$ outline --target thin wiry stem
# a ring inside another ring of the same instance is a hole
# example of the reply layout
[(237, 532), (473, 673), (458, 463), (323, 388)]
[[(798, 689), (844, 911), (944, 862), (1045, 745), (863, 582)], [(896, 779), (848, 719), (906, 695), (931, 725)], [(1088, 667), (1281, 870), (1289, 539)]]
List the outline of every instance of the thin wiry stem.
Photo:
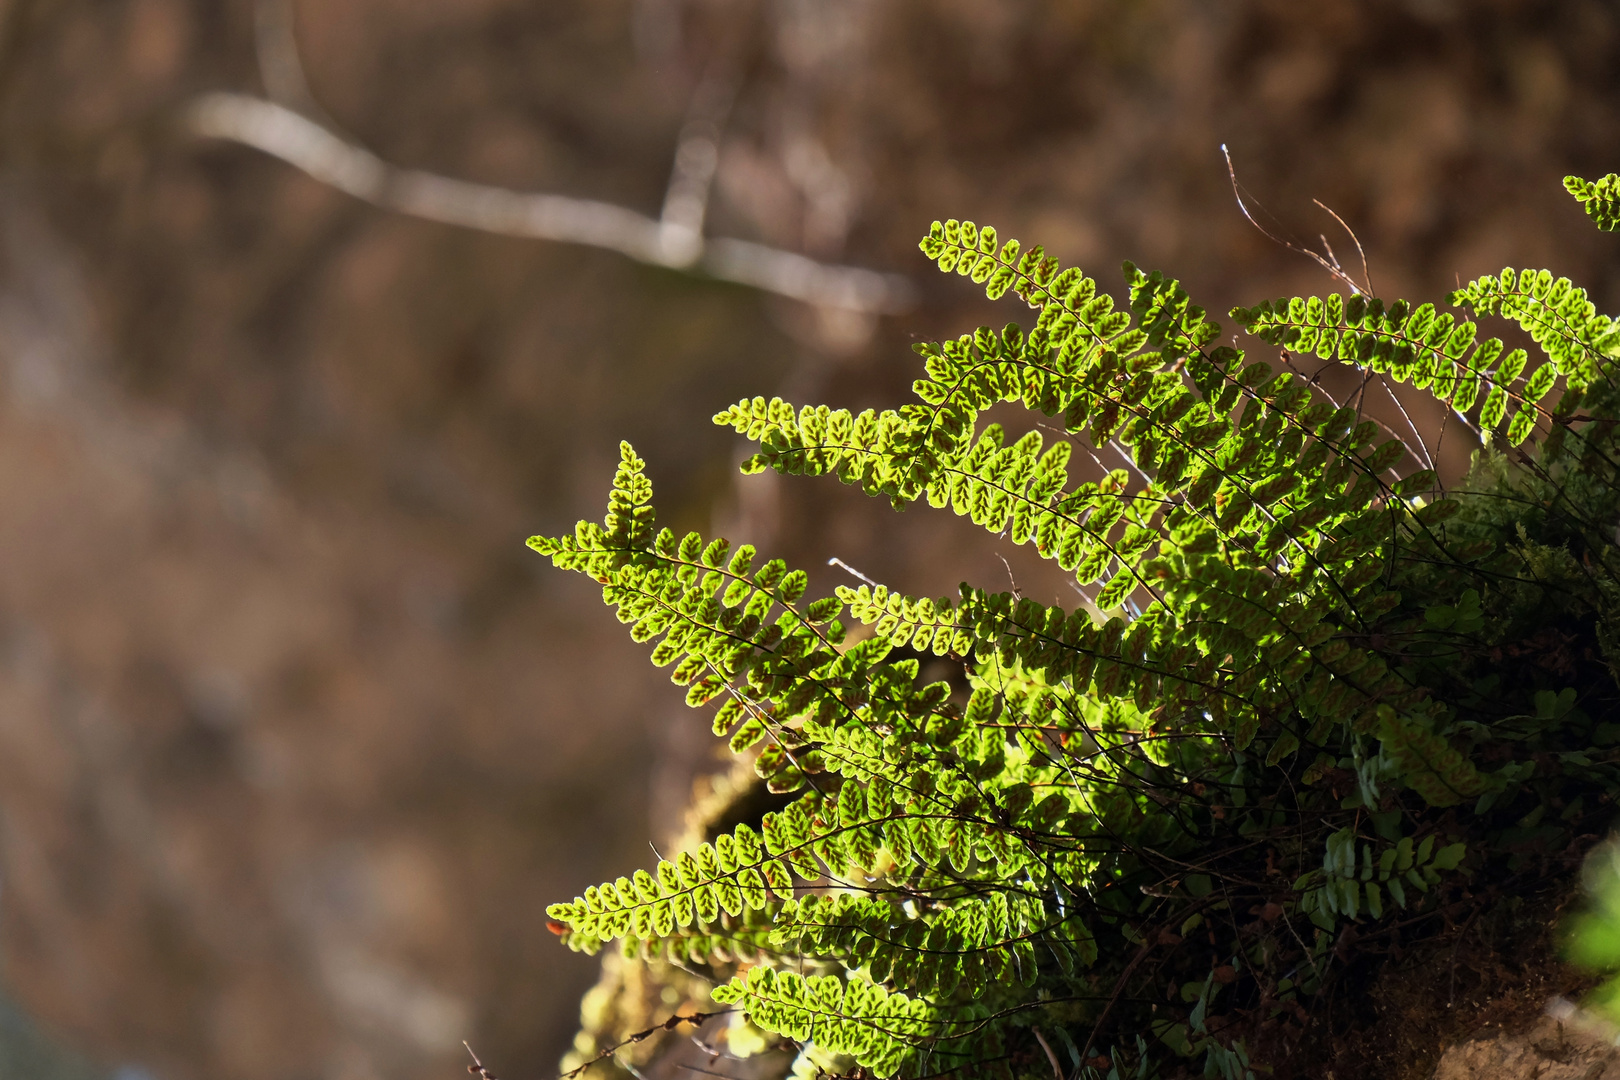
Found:
[(1342, 270), (1335, 259), (1329, 259), (1314, 251), (1278, 237), (1259, 223), (1250, 211), (1244, 200), (1241, 187), (1238, 182), (1229, 150), (1224, 142), (1220, 148), (1226, 162), (1234, 194), (1240, 210), (1248, 221), (1267, 238), (1286, 249), (1309, 257), (1333, 277), (1343, 282), (1357, 295), (1368, 291)]
[[(1314, 203), (1334, 218), (1346, 232), (1356, 245), (1363, 269), (1363, 286), (1361, 291), (1370, 296), (1376, 295), (1370, 275), (1370, 271), (1366, 255), (1358, 236), (1350, 226), (1330, 207), (1318, 200), (1313, 198)], [(1327, 240), (1323, 237), (1324, 246), (1327, 247)]]
[(1434, 470), (1434, 461), (1426, 442), (1417, 426), (1406, 409), (1404, 404), (1384, 377), (1380, 375), (1378, 380), (1404, 419), (1413, 436), (1413, 441), (1423, 454), (1427, 469)]
[(835, 556), (828, 559), (827, 564), (831, 566), (837, 566), (874, 589), (879, 588), (879, 583)]

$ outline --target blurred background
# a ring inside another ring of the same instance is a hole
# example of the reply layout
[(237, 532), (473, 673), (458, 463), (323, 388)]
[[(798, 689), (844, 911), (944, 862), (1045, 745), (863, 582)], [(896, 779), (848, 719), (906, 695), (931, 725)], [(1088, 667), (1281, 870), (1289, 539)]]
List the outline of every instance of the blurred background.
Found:
[[(914, 246), (933, 218), (968, 217), (1049, 249), (1116, 288), (1121, 259), (1168, 270), (1210, 309), (1338, 287), (1312, 262), (1264, 238), (1237, 210), (1220, 143), (1281, 236), (1334, 249), (1359, 278), (1354, 246), (1312, 199), (1328, 204), (1358, 233), (1379, 295), (1430, 298), (1503, 264), (1547, 266), (1588, 286), (1603, 311), (1620, 305), (1620, 241), (1592, 230), (1558, 180), (1620, 169), (1620, 18), (1598, 0), (1226, 0), (297, 0), (0, 0), (0, 986), (0, 1076), (138, 1080), (408, 1080), (461, 1074), (463, 1037), (506, 1080), (552, 1076), (595, 968), (545, 931), (544, 904), (645, 863), (714, 757), (713, 737), (601, 605), (595, 584), (553, 570), (522, 541), (600, 515), (621, 437), (650, 459), (663, 523), (729, 534), (812, 570), (812, 590), (847, 581), (829, 556), (912, 592), (951, 593), (962, 578), (1076, 602), (1022, 552), (922, 507), (902, 516), (833, 483), (734, 477), (742, 443), (707, 418), (753, 393), (860, 408), (898, 404), (918, 370), (909, 344), (1024, 315), (929, 265)], [(198, 134), (191, 105), (210, 90), (278, 98), (392, 165), (501, 188), (593, 198), (658, 219), (683, 131), (706, 130), (715, 149), (704, 234), (909, 278), (885, 314), (796, 300), (595, 249), (434, 223), (366, 204), (255, 149)], [(1451, 475), (1466, 465), (1469, 438), (1454, 424), (1443, 451)]]

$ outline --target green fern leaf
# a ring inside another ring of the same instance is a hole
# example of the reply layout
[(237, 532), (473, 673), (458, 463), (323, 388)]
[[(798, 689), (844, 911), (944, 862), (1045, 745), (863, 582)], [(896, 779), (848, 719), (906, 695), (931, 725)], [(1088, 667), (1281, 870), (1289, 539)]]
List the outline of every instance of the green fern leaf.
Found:
[(1602, 231), (1613, 231), (1620, 226), (1620, 176), (1611, 173), (1595, 182), (1571, 175), (1564, 178), (1564, 186), (1582, 205), (1587, 214)]

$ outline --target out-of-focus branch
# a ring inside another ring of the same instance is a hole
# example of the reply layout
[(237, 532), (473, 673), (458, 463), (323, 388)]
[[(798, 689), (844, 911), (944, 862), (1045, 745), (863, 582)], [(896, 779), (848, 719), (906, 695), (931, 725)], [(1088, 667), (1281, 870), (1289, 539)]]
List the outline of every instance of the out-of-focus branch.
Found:
[(721, 122), (735, 88), (727, 80), (705, 79), (679, 140), (674, 167), (660, 220), (607, 202), (545, 193), (527, 193), (396, 167), (304, 114), (319, 110), (302, 72), (287, 5), (261, 4), (259, 23), (260, 60), (266, 85), (276, 102), (227, 91), (203, 95), (190, 105), (184, 119), (193, 133), (250, 146), (286, 162), (319, 181), (379, 207), (425, 219), (504, 235), (581, 244), (618, 252), (638, 261), (748, 286), (817, 306), (871, 314), (899, 313), (914, 305), (916, 290), (908, 278), (855, 267), (825, 264), (803, 255), (741, 240), (703, 237), (708, 196), (718, 163)]
[(701, 252), (708, 201), (718, 166), (722, 130), (737, 89), (735, 78), (717, 66), (699, 84), (689, 107), (686, 121), (678, 138), (675, 157), (660, 218), (666, 250), (673, 254), (696, 258)]
[(188, 111), (189, 126), (197, 134), (234, 141), (260, 150), (293, 165), (315, 179), (375, 205), (419, 217), (509, 235), (587, 244), (616, 251), (640, 261), (664, 265), (680, 265), (666, 255), (660, 239), (660, 223), (633, 211), (602, 202), (544, 194), (528, 194), (395, 167), (285, 106), (240, 94), (212, 93), (199, 98)]
[(321, 110), (309, 86), (298, 48), (293, 7), (290, 0), (261, 0), (255, 6), (255, 40), (258, 68), (268, 98), (272, 101), (323, 120), (329, 120)]

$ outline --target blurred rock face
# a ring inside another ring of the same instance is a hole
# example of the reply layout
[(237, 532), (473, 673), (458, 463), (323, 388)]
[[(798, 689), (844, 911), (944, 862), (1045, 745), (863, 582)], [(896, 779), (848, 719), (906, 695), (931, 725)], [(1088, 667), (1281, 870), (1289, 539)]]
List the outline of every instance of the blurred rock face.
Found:
[[(1433, 295), (1505, 263), (1551, 265), (1615, 308), (1620, 262), (1557, 185), (1564, 172), (1606, 173), (1620, 123), (1616, 22), (1606, 4), (1413, 1), (1356, 5), (795, 0), (364, 0), (295, 6), (313, 92), (344, 130), (394, 162), (488, 183), (598, 197), (656, 214), (687, 100), (706, 72), (731, 71), (740, 85), (721, 149), (710, 231), (918, 276), (923, 306), (877, 326), (631, 265), (616, 256), (413, 223), (357, 204), (252, 151), (189, 139), (173, 120), (193, 92), (258, 88), (251, 3), (9, 1), (0, 8), (0, 939), (13, 992), (59, 1039), (169, 1079), (445, 1076), (466, 1036), (500, 1075), (546, 1075), (591, 969), (544, 932), (543, 904), (645, 861), (711, 740), (582, 582), (551, 572), (521, 541), (599, 514), (619, 437), (652, 460), (665, 522), (681, 529), (720, 526), (815, 568), (832, 555), (911, 591), (948, 592), (964, 577), (1065, 596), (1066, 586), (1022, 553), (920, 509), (900, 518), (837, 487), (728, 478), (736, 445), (705, 418), (747, 392), (864, 405), (895, 402), (913, 376), (908, 342), (1019, 317), (927, 267), (913, 245), (933, 217), (974, 217), (1100, 273), (1126, 257), (1179, 274), (1208, 308), (1334, 286), (1314, 265), (1267, 242), (1236, 211), (1219, 143), (1287, 236), (1326, 237), (1358, 277), (1354, 245), (1309, 200), (1318, 197), (1357, 229), (1380, 295)], [(1454, 431), (1443, 449), (1456, 470), (1470, 449)]]

